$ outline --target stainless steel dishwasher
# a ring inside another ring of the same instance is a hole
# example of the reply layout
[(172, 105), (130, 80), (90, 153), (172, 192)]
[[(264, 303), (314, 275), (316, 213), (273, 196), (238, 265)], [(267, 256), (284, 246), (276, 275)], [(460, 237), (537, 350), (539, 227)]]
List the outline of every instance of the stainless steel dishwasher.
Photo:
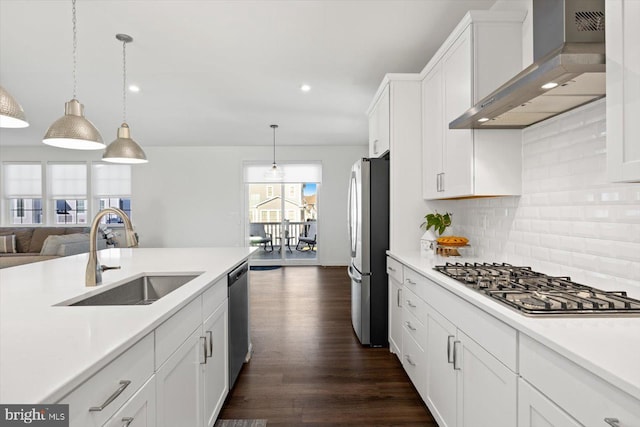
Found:
[(249, 349), (248, 318), (248, 263), (244, 262), (232, 270), (228, 276), (229, 329), (228, 333), (229, 353), (229, 390), (233, 387), (241, 369), (243, 364), (247, 358)]

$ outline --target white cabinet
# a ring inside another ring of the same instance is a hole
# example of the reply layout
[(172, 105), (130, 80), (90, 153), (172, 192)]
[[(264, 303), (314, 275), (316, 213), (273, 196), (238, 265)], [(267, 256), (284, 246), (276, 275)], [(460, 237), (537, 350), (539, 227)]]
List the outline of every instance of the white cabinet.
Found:
[(521, 70), (521, 27), (524, 15), (518, 12), (473, 11), (467, 14), (422, 72), (422, 116), (423, 199), (441, 199), (474, 196), (501, 195), (516, 195), (521, 193), (521, 132), (517, 130), (450, 130), (448, 124), (477, 102)]
[(388, 328), (389, 332), (389, 343), (390, 351), (395, 354), (402, 360), (402, 280), (402, 265), (393, 259), (388, 257), (387, 260), (387, 271), (389, 279), (388, 286), (389, 297), (388, 298), (389, 303), (388, 314), (389, 324)]
[(607, 158), (609, 179), (614, 182), (640, 182), (640, 129), (637, 125), (637, 119), (640, 115), (640, 50), (637, 46), (637, 42), (640, 38), (640, 3), (636, 0), (607, 0), (606, 5), (606, 84)]
[(209, 427), (213, 426), (223, 404), (228, 392), (228, 306), (226, 300), (205, 321), (203, 325), (203, 331), (206, 339), (207, 353), (206, 363), (203, 366), (203, 381), (204, 391), (203, 393), (204, 425)]
[(153, 374), (153, 367), (154, 343), (153, 334), (149, 334), (99, 371), (84, 383), (62, 399), (58, 403), (69, 404), (70, 427), (85, 427), (102, 426), (126, 402), (139, 390)]
[[(640, 426), (640, 401), (623, 391), (604, 381), (595, 375), (552, 350), (524, 334), (520, 334), (520, 376), (547, 397), (552, 402), (581, 424), (587, 426), (608, 426), (629, 427)], [(553, 416), (541, 412), (542, 416), (549, 418)]]
[(539, 392), (524, 380), (520, 378), (518, 381), (518, 427), (580, 427), (581, 425), (560, 408)]
[(104, 427), (156, 427), (156, 415), (155, 376), (152, 376), (142, 388), (136, 392), (136, 394), (124, 404), (122, 408), (108, 420)]
[(380, 157), (389, 151), (390, 143), (390, 89), (388, 84), (379, 96), (373, 107), (369, 113), (369, 157)]

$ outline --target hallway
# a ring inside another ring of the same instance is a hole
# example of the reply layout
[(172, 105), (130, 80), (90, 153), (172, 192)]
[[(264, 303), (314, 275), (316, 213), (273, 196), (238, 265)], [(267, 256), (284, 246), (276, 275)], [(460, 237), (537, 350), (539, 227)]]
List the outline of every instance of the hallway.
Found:
[(362, 347), (353, 333), (350, 320), (350, 284), (345, 268), (303, 267), (286, 267), (272, 270), (250, 272), (251, 331), (254, 352), (251, 362), (245, 365), (220, 414), (218, 419), (267, 419), (269, 427), (277, 425), (295, 426), (299, 425), (436, 426), (428, 410), (411, 384), (398, 359), (385, 348), (374, 349)]

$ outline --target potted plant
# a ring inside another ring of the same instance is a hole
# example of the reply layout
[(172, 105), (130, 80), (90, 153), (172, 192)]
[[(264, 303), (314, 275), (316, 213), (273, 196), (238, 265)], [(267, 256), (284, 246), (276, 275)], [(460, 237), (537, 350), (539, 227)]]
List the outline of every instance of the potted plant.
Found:
[[(445, 256), (460, 256), (457, 247), (465, 246), (468, 242), (468, 238), (457, 236), (443, 236), (443, 234), (448, 227), (452, 225), (452, 213), (448, 212), (442, 214), (437, 212), (425, 215), (425, 221), (420, 226), (426, 230), (421, 240), (421, 248), (426, 247), (438, 254)], [(429, 230), (432, 228), (439, 237)]]
[(435, 232), (437, 232), (440, 236), (443, 234), (447, 227), (451, 226), (452, 222), (451, 218), (452, 214), (448, 212), (441, 214), (436, 211), (435, 213), (430, 213), (425, 216), (425, 221), (421, 225), (422, 228), (425, 228), (425, 231), (429, 231), (433, 227)]

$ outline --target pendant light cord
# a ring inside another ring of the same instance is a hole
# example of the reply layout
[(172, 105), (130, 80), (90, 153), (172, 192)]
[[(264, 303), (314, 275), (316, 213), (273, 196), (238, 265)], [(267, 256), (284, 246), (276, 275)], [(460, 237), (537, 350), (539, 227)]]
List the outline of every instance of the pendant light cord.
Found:
[(273, 165), (276, 165), (275, 149), (276, 137), (275, 138), (276, 130), (276, 126), (272, 126), (273, 128)]
[(126, 93), (126, 75), (127, 77), (126, 68), (126, 46), (127, 42), (123, 40), (123, 123), (126, 123), (126, 116), (127, 112), (126, 107), (127, 96)]
[(73, 36), (73, 99), (77, 99), (76, 96), (77, 77), (76, 76), (77, 54), (77, 31), (76, 8), (76, 0), (72, 0), (72, 14)]

